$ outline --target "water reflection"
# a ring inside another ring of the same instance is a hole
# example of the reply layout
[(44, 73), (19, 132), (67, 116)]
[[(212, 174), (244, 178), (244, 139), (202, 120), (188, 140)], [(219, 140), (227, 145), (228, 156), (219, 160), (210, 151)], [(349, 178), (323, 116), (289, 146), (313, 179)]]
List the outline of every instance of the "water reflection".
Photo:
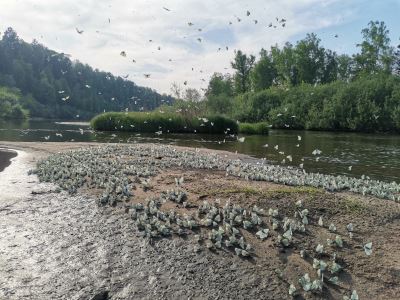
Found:
[[(364, 174), (376, 179), (400, 182), (400, 136), (396, 135), (345, 133), (298, 131), (270, 130), (270, 136), (247, 136), (243, 143), (238, 142), (235, 138), (229, 136), (190, 134), (163, 134), (159, 136), (155, 134), (115, 133), (103, 132), (96, 133), (89, 129), (89, 123), (84, 123), (45, 121), (26, 121), (21, 123), (11, 122), (0, 122), (0, 140), (7, 141), (89, 142), (119, 142), (124, 143), (147, 142), (172, 144), (181, 146), (204, 147), (248, 154), (255, 157), (264, 158), (275, 163), (281, 163), (285, 158), (285, 164), (298, 166), (302, 163), (307, 171), (329, 174), (340, 174), (359, 177)], [(323, 152), (318, 159), (311, 153), (317, 148)], [(288, 155), (292, 156), (292, 162), (289, 161)], [(301, 141), (296, 137), (301, 135)], [(278, 151), (274, 148), (278, 144)], [(264, 147), (267, 143), (269, 147)]]
[(11, 164), (11, 159), (16, 156), (17, 156), (17, 153), (13, 151), (10, 151), (3, 149), (0, 148), (0, 172), (1, 172), (7, 167)]

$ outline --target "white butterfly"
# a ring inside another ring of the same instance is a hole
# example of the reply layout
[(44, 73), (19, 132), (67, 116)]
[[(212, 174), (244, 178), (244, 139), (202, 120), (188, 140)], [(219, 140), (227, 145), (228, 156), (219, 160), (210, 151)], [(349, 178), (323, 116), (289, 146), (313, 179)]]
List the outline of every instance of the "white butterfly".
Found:
[(181, 186), (183, 184), (184, 180), (184, 178), (182, 177), (178, 178), (180, 179), (176, 178), (175, 179), (176, 186)]

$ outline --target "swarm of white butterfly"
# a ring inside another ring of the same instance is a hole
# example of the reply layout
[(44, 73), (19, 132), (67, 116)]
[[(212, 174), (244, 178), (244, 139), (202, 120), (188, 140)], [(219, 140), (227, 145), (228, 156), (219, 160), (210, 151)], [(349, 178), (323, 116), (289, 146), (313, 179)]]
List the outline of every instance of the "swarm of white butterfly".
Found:
[[(227, 201), (223, 206), (218, 199), (211, 203), (206, 201), (197, 207), (190, 203), (188, 195), (184, 188), (185, 184), (184, 177), (174, 178), (174, 186), (155, 197), (146, 199), (146, 203), (126, 204), (135, 197), (135, 189), (142, 188), (144, 192), (153, 189), (151, 178), (162, 170), (174, 168), (195, 169), (213, 169), (225, 171), (227, 176), (234, 176), (254, 180), (261, 180), (292, 185), (306, 185), (339, 191), (344, 190), (373, 195), (388, 199), (399, 200), (400, 186), (371, 180), (329, 176), (308, 173), (289, 167), (262, 165), (255, 163), (246, 163), (240, 160), (232, 160), (214, 153), (208, 153), (198, 150), (176, 150), (173, 146), (149, 145), (110, 145), (78, 150), (55, 154), (39, 162), (36, 170), (30, 172), (37, 174), (41, 181), (53, 182), (73, 195), (82, 187), (91, 188), (104, 191), (98, 198), (99, 205), (109, 205), (114, 206), (120, 203), (125, 205), (143, 236), (150, 239), (168, 236), (193, 234), (196, 240), (207, 248), (216, 251), (223, 248), (231, 251), (240, 257), (253, 258), (254, 252), (253, 246), (246, 241), (243, 232), (248, 231), (263, 241), (272, 238), (277, 246), (285, 248), (294, 246), (299, 250), (299, 255), (305, 259), (310, 257), (316, 273), (314, 281), (307, 272), (298, 281), (298, 287), (293, 282), (289, 288), (289, 294), (295, 296), (302, 290), (306, 292), (321, 292), (325, 286), (340, 284), (339, 276), (343, 268), (337, 254), (341, 252), (344, 244), (353, 238), (354, 226), (351, 222), (341, 234), (334, 224), (325, 222), (322, 216), (313, 216), (300, 200), (294, 204), (294, 213), (291, 217), (282, 215), (277, 208), (262, 209), (256, 206), (244, 207)], [(298, 237), (307, 233), (306, 226), (318, 226), (324, 229), (329, 236), (325, 243), (316, 244), (314, 249), (306, 249)], [(161, 206), (168, 201), (174, 202), (180, 211), (188, 209), (182, 216), (177, 210), (164, 211)], [(372, 255), (372, 241), (362, 246), (366, 255)], [(356, 299), (357, 292), (353, 291), (350, 299)]]

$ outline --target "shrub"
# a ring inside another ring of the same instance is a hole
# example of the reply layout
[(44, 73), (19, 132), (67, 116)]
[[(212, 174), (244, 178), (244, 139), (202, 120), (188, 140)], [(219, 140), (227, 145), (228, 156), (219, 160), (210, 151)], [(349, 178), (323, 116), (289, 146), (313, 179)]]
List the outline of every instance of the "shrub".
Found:
[(19, 91), (15, 89), (12, 89), (4, 87), (0, 87), (0, 118), (5, 119), (27, 119), (29, 112), (21, 106), (20, 102), (21, 96)]
[(265, 122), (261, 122), (257, 123), (240, 123), (239, 126), (239, 133), (247, 134), (262, 135), (267, 135), (269, 131), (269, 124)]
[(337, 81), (326, 84), (317, 85), (303, 84), (290, 87), (280, 86), (272, 87), (264, 91), (239, 95), (234, 100), (233, 117), (240, 121), (254, 123), (267, 120), (274, 128), (293, 129), (332, 130), (369, 132), (378, 131), (399, 131), (398, 110), (400, 103), (400, 78), (392, 75), (382, 74), (375, 74), (358, 78), (351, 82)]
[(29, 115), (27, 110), (25, 110), (18, 104), (14, 106), (13, 106), (10, 112), (9, 117), (11, 119), (24, 119), (28, 118)]
[(127, 113), (119, 112), (110, 112), (98, 115), (91, 120), (91, 125), (93, 129), (103, 131), (121, 131), (154, 133), (160, 131), (164, 133), (197, 133), (218, 134), (222, 134), (228, 130), (231, 133), (238, 133), (238, 126), (236, 122), (223, 116), (208, 116), (203, 118), (189, 117), (178, 114), (171, 113), (151, 112), (131, 112)]

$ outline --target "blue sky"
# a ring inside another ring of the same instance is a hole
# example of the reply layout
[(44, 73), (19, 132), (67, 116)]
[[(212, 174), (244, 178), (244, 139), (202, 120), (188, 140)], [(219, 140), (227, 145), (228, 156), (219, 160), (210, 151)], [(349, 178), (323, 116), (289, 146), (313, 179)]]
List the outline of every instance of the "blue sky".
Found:
[[(4, 31), (8, 26), (12, 26), (23, 40), (30, 41), (34, 39), (54, 50), (70, 54), (72, 58), (88, 64), (96, 68), (124, 76), (129, 74), (129, 79), (140, 85), (149, 86), (161, 92), (169, 92), (171, 84), (175, 82), (182, 86), (187, 81), (188, 87), (205, 88), (208, 80), (214, 72), (231, 72), (230, 62), (233, 58), (235, 49), (240, 49), (248, 53), (257, 55), (262, 47), (268, 49), (275, 44), (283, 45), (287, 41), (294, 43), (310, 32), (315, 32), (321, 38), (323, 46), (341, 53), (353, 53), (357, 51), (355, 45), (361, 41), (361, 31), (370, 20), (384, 21), (390, 31), (393, 45), (400, 44), (400, 0), (209, 0), (78, 0), (1, 0), (0, 19), (0, 31)], [(284, 28), (277, 22), (275, 18), (287, 20)], [(151, 78), (144, 78), (145, 73), (151, 73)], [(85, 31), (81, 34), (76, 33), (76, 28)], [(121, 51), (127, 52), (126, 58), (120, 55)], [(267, 27), (271, 23), (277, 28)]]
[[(322, 41), (323, 46), (336, 51), (339, 53), (343, 53), (352, 54), (358, 52), (356, 44), (361, 42), (362, 38), (361, 30), (367, 26), (368, 22), (372, 20), (377, 21), (384, 21), (389, 30), (392, 43), (394, 45), (400, 44), (400, 0), (374, 0), (368, 1), (354, 0), (350, 0), (351, 8), (354, 12), (351, 17), (345, 18), (337, 25), (321, 29), (315, 31)], [(331, 10), (338, 12), (347, 8), (343, 7), (343, 3), (337, 3)], [(289, 40), (294, 43), (305, 36), (301, 33), (293, 36)], [(339, 38), (332, 38), (338, 33)]]

